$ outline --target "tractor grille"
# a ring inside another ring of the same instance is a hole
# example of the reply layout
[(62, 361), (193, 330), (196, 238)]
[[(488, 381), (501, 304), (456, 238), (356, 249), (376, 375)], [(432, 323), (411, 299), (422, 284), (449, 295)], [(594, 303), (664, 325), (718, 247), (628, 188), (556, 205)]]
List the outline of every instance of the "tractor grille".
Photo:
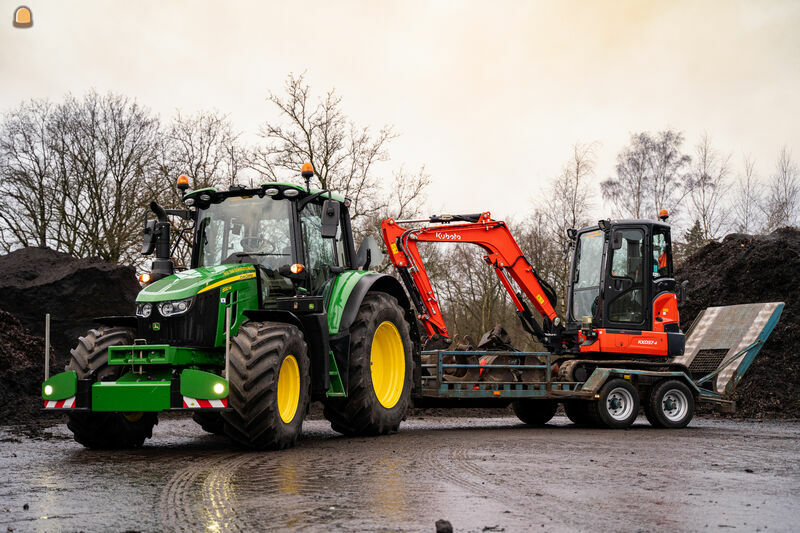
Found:
[(702, 375), (710, 373), (717, 369), (728, 352), (728, 349), (704, 349), (699, 351), (688, 368), (693, 375)]
[[(155, 305), (151, 316), (147, 318), (138, 318), (138, 328), (137, 338), (146, 339), (148, 344), (167, 344), (175, 346), (214, 347), (215, 343), (218, 321), (219, 297), (219, 290), (215, 289), (202, 294), (198, 295), (189, 311), (182, 315), (166, 318), (159, 315)], [(154, 331), (153, 326), (156, 321), (159, 325), (159, 329)]]

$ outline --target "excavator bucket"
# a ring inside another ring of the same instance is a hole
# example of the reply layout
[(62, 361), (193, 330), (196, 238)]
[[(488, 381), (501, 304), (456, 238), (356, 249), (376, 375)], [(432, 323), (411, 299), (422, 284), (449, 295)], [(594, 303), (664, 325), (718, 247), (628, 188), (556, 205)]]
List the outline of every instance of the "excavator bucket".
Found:
[(698, 315), (688, 332), (684, 354), (673, 359), (673, 363), (682, 364), (688, 368), (693, 380), (700, 386), (712, 391), (723, 397), (729, 396), (745, 373), (776, 325), (784, 306), (782, 302), (747, 304), (706, 308)]

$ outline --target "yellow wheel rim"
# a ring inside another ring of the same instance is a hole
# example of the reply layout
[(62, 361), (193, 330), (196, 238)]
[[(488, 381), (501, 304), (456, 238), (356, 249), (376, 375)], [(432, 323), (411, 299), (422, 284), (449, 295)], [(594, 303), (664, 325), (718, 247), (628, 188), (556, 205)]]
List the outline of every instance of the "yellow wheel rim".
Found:
[(382, 406), (388, 409), (394, 407), (399, 400), (403, 392), (405, 377), (405, 355), (401, 337), (395, 325), (388, 321), (384, 321), (378, 326), (373, 337), (370, 357), (372, 381), (376, 397)]
[(284, 359), (279, 370), (277, 394), (277, 400), (279, 415), (284, 423), (290, 423), (294, 418), (299, 404), (300, 394), (300, 378), (299, 367), (296, 358), (292, 355), (287, 355)]
[(124, 417), (126, 421), (131, 422), (131, 423), (139, 421), (143, 416), (143, 412), (130, 412), (126, 413), (123, 413), (123, 417)]

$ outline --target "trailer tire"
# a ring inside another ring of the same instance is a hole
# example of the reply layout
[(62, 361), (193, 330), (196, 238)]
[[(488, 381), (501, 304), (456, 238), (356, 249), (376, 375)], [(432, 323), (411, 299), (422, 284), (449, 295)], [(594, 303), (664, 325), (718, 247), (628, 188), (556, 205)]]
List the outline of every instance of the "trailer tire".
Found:
[(220, 413), (210, 412), (212, 413), (194, 412), (192, 417), (195, 422), (206, 432), (219, 435), (224, 434), (224, 421)]
[(593, 427), (597, 425), (596, 417), (591, 416), (590, 410), (594, 407), (590, 401), (574, 400), (568, 400), (563, 403), (565, 413), (569, 420), (578, 426), (589, 427)]
[(647, 419), (653, 427), (674, 429), (686, 427), (694, 416), (694, 398), (688, 386), (683, 382), (676, 380), (666, 380), (653, 387), (644, 408)]
[(553, 418), (558, 406), (558, 402), (554, 400), (520, 399), (512, 402), (512, 408), (515, 414), (521, 421), (530, 426), (543, 426)]
[(616, 378), (607, 382), (600, 390), (598, 399), (595, 404), (596, 416), (600, 423), (607, 427), (615, 429), (623, 429), (631, 426), (638, 416), (639, 408), (639, 398), (636, 388), (627, 380)]
[[(114, 449), (140, 447), (146, 439), (152, 437), (152, 429), (157, 423), (156, 413), (70, 412), (68, 416), (67, 426), (73, 433), (74, 439), (85, 447), (95, 449)], [(112, 346), (132, 344), (135, 335), (132, 329), (122, 327), (100, 328), (89, 330), (85, 336), (79, 337), (77, 346), (70, 351), (71, 358), (65, 370), (76, 372), (78, 379), (85, 379), (94, 375), (98, 381), (113, 381), (121, 376), (124, 366), (108, 366), (108, 348)]]
[(254, 449), (283, 449), (294, 445), (301, 433), (303, 421), (307, 412), (310, 399), (310, 365), (307, 353), (307, 346), (301, 331), (294, 325), (271, 322), (247, 322), (240, 327), (237, 335), (232, 337), (229, 359), (229, 390), (228, 405), (231, 409), (222, 413), (225, 434), (232, 440), (243, 446)]
[(348, 370), (348, 394), (346, 398), (332, 398), (325, 401), (323, 414), (334, 430), (345, 435), (378, 435), (396, 432), (407, 411), (410, 399), (413, 367), (411, 338), (403, 310), (394, 297), (383, 292), (368, 292), (363, 299), (350, 331), (350, 350)]

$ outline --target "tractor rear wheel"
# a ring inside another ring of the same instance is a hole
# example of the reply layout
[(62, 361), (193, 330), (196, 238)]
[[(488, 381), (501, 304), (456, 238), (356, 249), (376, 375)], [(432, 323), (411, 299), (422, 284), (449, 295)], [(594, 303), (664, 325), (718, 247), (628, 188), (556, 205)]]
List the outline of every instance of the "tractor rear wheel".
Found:
[(607, 382), (599, 391), (599, 398), (594, 405), (599, 422), (610, 428), (623, 429), (631, 426), (638, 416), (639, 408), (639, 397), (635, 387), (627, 380), (616, 378)]
[(676, 380), (667, 380), (656, 385), (651, 392), (644, 407), (647, 418), (653, 427), (662, 428), (685, 428), (694, 416), (694, 397), (686, 384)]
[(379, 292), (369, 292), (364, 298), (350, 330), (350, 351), (347, 398), (338, 399), (332, 398), (325, 402), (324, 415), (335, 431), (347, 435), (378, 435), (397, 431), (400, 423), (405, 416), (409, 403), (413, 371), (412, 348), (408, 324), (405, 319), (403, 310), (393, 296)]
[(265, 322), (247, 322), (240, 327), (237, 335), (231, 339), (228, 406), (233, 410), (222, 412), (225, 434), (231, 439), (247, 447), (257, 449), (283, 449), (294, 445), (299, 437), (310, 400), (310, 373), (307, 346), (302, 333), (296, 326), (283, 323)]
[[(145, 439), (152, 437), (152, 428), (158, 421), (155, 413), (140, 413), (73, 412), (68, 414), (67, 426), (73, 433), (75, 440), (88, 448), (111, 449), (138, 447), (142, 445)], [(108, 347), (119, 345), (128, 345), (133, 343), (134, 333), (132, 329), (122, 327), (91, 329), (85, 336), (79, 338), (77, 346), (71, 350), (71, 357), (66, 369), (75, 371), (79, 380), (94, 375), (98, 381), (113, 381), (121, 376), (124, 366), (108, 366)]]
[(516, 416), (524, 423), (531, 426), (542, 426), (552, 419), (558, 407), (558, 401), (552, 400), (520, 399), (512, 402), (512, 408)]

